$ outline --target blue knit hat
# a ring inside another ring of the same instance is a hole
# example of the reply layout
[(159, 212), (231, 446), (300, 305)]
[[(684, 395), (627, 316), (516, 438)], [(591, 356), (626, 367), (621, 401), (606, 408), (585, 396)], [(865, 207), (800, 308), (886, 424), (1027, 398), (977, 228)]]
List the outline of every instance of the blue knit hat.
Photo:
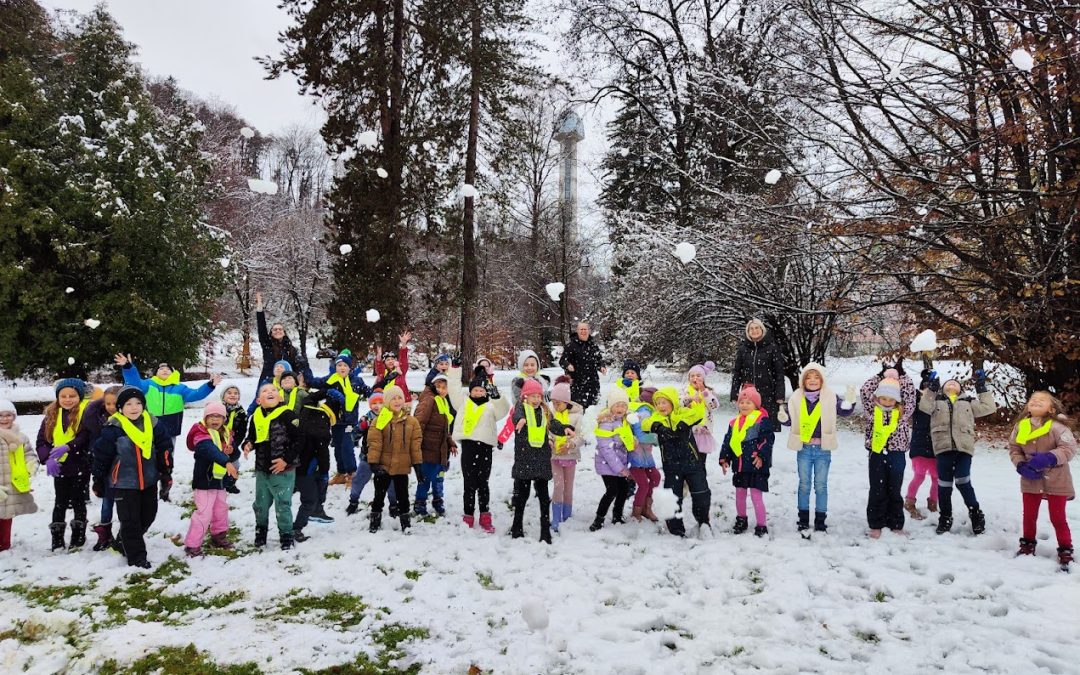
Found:
[(57, 381), (54, 388), (54, 393), (58, 396), (61, 390), (69, 387), (75, 389), (80, 398), (85, 398), (86, 384), (83, 380), (76, 378), (64, 378)]
[(444, 361), (448, 362), (452, 361), (450, 355), (445, 353), (440, 353), (434, 360), (435, 364), (436, 363)]
[(342, 353), (337, 356), (334, 361), (335, 365), (340, 362), (346, 363), (348, 367), (352, 368), (353, 364), (353, 360), (350, 354), (346, 353)]
[(274, 365), (274, 369), (279, 365), (283, 366), (285, 371), (291, 371), (292, 367), (290, 363), (286, 360), (278, 360)]

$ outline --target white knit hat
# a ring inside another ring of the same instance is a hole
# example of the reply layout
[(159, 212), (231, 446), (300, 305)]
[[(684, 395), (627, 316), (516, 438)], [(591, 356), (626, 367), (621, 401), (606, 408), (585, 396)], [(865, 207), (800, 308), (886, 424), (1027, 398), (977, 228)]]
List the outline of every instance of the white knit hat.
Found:
[(624, 389), (617, 387), (611, 387), (607, 396), (607, 406), (610, 408), (619, 403), (623, 403), (629, 405), (629, 399), (628, 395)]
[(0, 413), (6, 412), (17, 416), (17, 412), (15, 407), (13, 403), (5, 399), (0, 399)]

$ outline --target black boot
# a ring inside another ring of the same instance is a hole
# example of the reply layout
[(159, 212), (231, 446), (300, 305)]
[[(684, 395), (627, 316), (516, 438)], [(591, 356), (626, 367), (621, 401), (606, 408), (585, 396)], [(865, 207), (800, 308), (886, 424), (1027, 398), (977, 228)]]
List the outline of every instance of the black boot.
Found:
[(510, 533), (513, 539), (524, 538), (523, 523), (524, 504), (519, 503), (515, 505), (514, 516)]
[(763, 537), (768, 534), (767, 526), (756, 526), (753, 534), (757, 537)]
[(369, 524), (369, 533), (377, 533), (381, 527), (382, 515), (381, 511), (373, 511), (370, 513)]
[(540, 541), (548, 544), (552, 544), (552, 540), (550, 528), (550, 514), (549, 509), (542, 509), (540, 521), (541, 530), (540, 537)]
[(358, 512), (359, 506), (357, 501), (350, 501), (346, 509), (346, 515), (352, 515)]
[(1015, 556), (1030, 555), (1035, 555), (1037, 540), (1031, 539), (1021, 538), (1019, 548)]
[(614, 506), (612, 518), (612, 524), (625, 524), (624, 515), (624, 504)]
[(51, 550), (64, 549), (66, 545), (64, 537), (66, 529), (66, 524), (62, 522), (57, 523), (51, 523), (49, 527), (52, 537)]
[(733, 534), (741, 534), (746, 532), (748, 528), (748, 517), (737, 516), (735, 520), (735, 524), (733, 530)]
[(971, 507), (969, 510), (969, 515), (971, 522), (972, 530), (974, 535), (982, 534), (985, 530), (985, 514), (977, 507)]
[(826, 522), (827, 512), (815, 512), (814, 531), (817, 532), (827, 532), (827, 527)]
[(599, 530), (603, 527), (604, 523), (604, 516), (599, 514), (598, 514), (591, 525), (589, 527), (589, 531), (594, 532)]
[(281, 550), (289, 550), (293, 548), (294, 544), (294, 538), (292, 533), (285, 534), (280, 534), (280, 542)]
[(410, 514), (407, 512), (400, 514), (399, 518), (402, 534), (407, 533), (411, 526), (410, 521)]
[(311, 537), (309, 537), (303, 533), (302, 529), (294, 529), (293, 534), (293, 540), (297, 543), (301, 543), (308, 540)]
[(950, 531), (953, 525), (953, 518), (949, 515), (942, 514), (939, 518), (939, 522), (935, 532), (940, 535)]
[(268, 530), (268, 526), (256, 526), (256, 530), (254, 544), (257, 547), (261, 547), (265, 546), (267, 542)]
[(74, 520), (70, 523), (71, 529), (71, 538), (69, 546), (71, 548), (80, 548), (86, 544), (86, 533), (87, 521)]
[(1067, 570), (1068, 565), (1074, 561), (1074, 552), (1072, 547), (1060, 547), (1057, 549), (1058, 553), (1058, 560), (1059, 564), (1063, 570)]
[(798, 515), (798, 520), (797, 529), (800, 533), (810, 528), (809, 519), (809, 510), (799, 510)]

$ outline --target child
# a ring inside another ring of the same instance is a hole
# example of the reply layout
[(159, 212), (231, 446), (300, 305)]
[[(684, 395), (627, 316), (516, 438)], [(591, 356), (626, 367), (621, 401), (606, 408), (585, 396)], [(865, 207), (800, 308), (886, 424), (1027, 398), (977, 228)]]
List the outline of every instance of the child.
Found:
[[(240, 389), (234, 385), (229, 385), (222, 391), (221, 400), (226, 405), (227, 415), (225, 426), (229, 431), (233, 440), (233, 446), (238, 449), (243, 447), (246, 437), (248, 413), (240, 404)], [(224, 490), (231, 494), (239, 494), (240, 490), (236, 486), (237, 479), (228, 473), (223, 480)], [(233, 461), (233, 465), (239, 470), (239, 454)]]
[(698, 537), (707, 537), (711, 532), (709, 513), (711, 501), (711, 492), (708, 486), (704, 455), (698, 451), (693, 429), (704, 420), (704, 406), (692, 408), (682, 407), (678, 393), (674, 387), (665, 387), (653, 394), (654, 413), (642, 423), (643, 432), (655, 434), (660, 449), (664, 471), (664, 487), (673, 491), (676, 497), (679, 515), (666, 521), (669, 532), (680, 537), (686, 537), (685, 527), (681, 515), (684, 487), (689, 487), (693, 514), (698, 524)]
[[(539, 358), (533, 350), (523, 350), (518, 355), (517, 361), (519, 370), (518, 376), (512, 381), (511, 390), (511, 405), (515, 407), (521, 399), (521, 391), (526, 381), (534, 380), (541, 385), (542, 392), (546, 397), (551, 381), (549, 377), (540, 373), (540, 365)], [(498, 437), (498, 448), (502, 449), (503, 445), (515, 434), (514, 421), (508, 417), (505, 424)]]
[(924, 395), (918, 405), (919, 409), (931, 416), (931, 437), (936, 459), (939, 478), (939, 521), (936, 532), (942, 534), (949, 531), (953, 524), (951, 497), (954, 481), (968, 508), (973, 534), (977, 535), (985, 532), (985, 516), (980, 508), (970, 477), (975, 441), (975, 419), (993, 414), (996, 410), (996, 402), (987, 387), (985, 374), (981, 369), (975, 371), (974, 376), (977, 399), (960, 396), (962, 389), (958, 380), (949, 379), (942, 386), (935, 372), (931, 372)]
[(574, 429), (553, 418), (547, 406), (543, 402), (543, 388), (537, 380), (531, 378), (524, 381), (521, 391), (522, 399), (515, 407), (512, 416), (516, 431), (514, 464), (511, 471), (514, 482), (514, 518), (511, 531), (512, 538), (524, 538), (523, 524), (524, 510), (529, 498), (531, 484), (535, 488), (540, 507), (541, 536), (540, 541), (550, 544), (550, 500), (547, 483), (552, 477), (552, 453), (549, 435), (574, 437)]
[(385, 390), (390, 385), (398, 386), (402, 391), (407, 403), (412, 400), (408, 386), (406, 375), (409, 368), (409, 356), (408, 343), (411, 339), (411, 331), (406, 331), (399, 335), (399, 341), (398, 350), (396, 354), (390, 349), (384, 353), (380, 346), (377, 350), (373, 368), (376, 379), (375, 389)]
[(258, 406), (250, 418), (243, 451), (245, 459), (253, 450), (255, 454), (255, 499), (253, 506), (256, 522), (255, 546), (262, 547), (266, 545), (268, 530), (268, 520), (270, 505), (274, 506), (282, 551), (291, 549), (294, 542), (291, 503), (295, 485), (295, 468), (298, 463), (299, 430), (297, 416), (280, 402), (277, 388), (271, 383), (261, 385), (258, 394)]
[(12, 519), (17, 516), (34, 513), (38, 510), (31, 492), (30, 479), (38, 467), (38, 459), (33, 445), (15, 423), (17, 416), (15, 406), (9, 401), (0, 399), (0, 552), (11, 549), (11, 537)]
[[(554, 481), (551, 528), (557, 533), (561, 524), (572, 516), (574, 482), (577, 463), (581, 460), (580, 449), (583, 444), (581, 435), (571, 438), (564, 436), (555, 436), (551, 463)], [(578, 429), (584, 412), (581, 405), (571, 400), (571, 378), (566, 375), (561, 375), (556, 378), (550, 394), (553, 410), (553, 417), (565, 426)]]
[[(186, 403), (195, 402), (207, 398), (221, 381), (220, 375), (213, 375), (208, 382), (196, 389), (180, 384), (180, 372), (171, 368), (167, 363), (159, 363), (152, 378), (141, 379), (130, 355), (117, 354), (115, 358), (117, 365), (121, 366), (125, 385), (139, 388), (146, 397), (147, 412), (157, 418), (171, 436), (175, 448), (177, 438), (182, 433), (183, 410)], [(169, 450), (164, 459), (165, 467), (160, 480), (160, 496), (163, 501), (170, 502), (171, 476), (173, 464), (172, 455), (174, 450)]]
[(719, 463), (726, 475), (729, 465), (733, 472), (733, 484), (736, 489), (736, 518), (733, 534), (742, 534), (748, 529), (747, 508), (746, 503), (748, 492), (755, 511), (755, 536), (762, 537), (768, 534), (766, 511), (762, 494), (767, 492), (774, 438), (773, 425), (766, 410), (761, 407), (762, 403), (760, 394), (753, 385), (747, 385), (740, 391), (737, 402), (739, 415), (730, 422), (720, 451)]
[(86, 491), (90, 473), (90, 443), (89, 432), (81, 423), (88, 401), (84, 400), (87, 385), (76, 377), (58, 380), (54, 388), (56, 399), (45, 408), (43, 421), (37, 436), (36, 448), (39, 462), (46, 464), (48, 476), (54, 478), (55, 500), (50, 528), (52, 539), (51, 550), (65, 548), (64, 540), (66, 512), (70, 508), (72, 512), (70, 548), (79, 548), (85, 544), (86, 524)]
[[(932, 513), (938, 512), (938, 479), (937, 466), (930, 433), (930, 415), (917, 408), (912, 415), (912, 429), (909, 453), (913, 476), (909, 484), (904, 502), (905, 509), (913, 520), (924, 520), (925, 516), (917, 509), (916, 500), (918, 491), (925, 479), (929, 477), (929, 493), (927, 501), (927, 508)], [(927, 368), (921, 372), (921, 381), (917, 395), (917, 405), (921, 403), (930, 377), (931, 370)]]
[[(368, 434), (384, 404), (384, 396), (382, 391), (376, 389), (368, 399), (369, 410), (360, 420), (354, 431), (354, 444), (358, 444), (360, 448), (357, 472), (354, 476), (351, 484), (349, 501), (346, 511), (347, 516), (355, 514), (359, 508), (359, 499), (364, 488), (372, 477), (372, 471), (368, 459)], [(397, 504), (395, 491), (392, 482), (388, 490), (388, 498), (391, 517), (397, 517)]]
[(422, 517), (427, 515), (427, 498), (430, 490), (432, 497), (432, 506), (437, 517), (445, 516), (444, 495), (444, 475), (449, 466), (449, 457), (458, 455), (458, 449), (452, 437), (454, 416), (448, 398), (448, 378), (440, 373), (424, 389), (414, 414), (422, 429), (421, 447), (423, 459), (414, 502), (414, 513)]
[[(279, 398), (284, 400), (284, 393), (281, 389), (280, 384), (280, 377), (286, 372), (293, 371), (289, 361), (285, 360), (278, 360), (273, 364), (270, 376), (260, 377), (256, 391), (256, 395), (247, 408), (246, 411), (248, 415), (252, 414), (258, 404), (258, 388), (267, 383), (272, 383), (275, 387), (279, 389)], [(276, 327), (281, 324), (275, 324)]]
[(297, 542), (307, 541), (308, 537), (303, 531), (309, 520), (320, 521), (315, 518), (325, 497), (326, 483), (319, 479), (329, 473), (329, 447), (332, 436), (332, 429), (345, 404), (344, 394), (334, 388), (306, 395), (304, 404), (298, 414), (298, 465), (295, 488), (300, 495), (300, 504), (293, 523), (293, 539)]
[[(315, 378), (309, 368), (304, 371), (305, 380), (311, 388), (318, 389), (337, 388), (344, 394), (345, 402), (344, 411), (332, 429), (332, 438), (338, 474), (327, 484), (332, 485), (349, 483), (356, 470), (355, 450), (351, 430), (358, 424), (360, 399), (369, 397), (373, 391), (360, 377), (362, 365), (353, 366), (354, 362), (351, 353), (345, 349), (335, 357), (333, 365), (334, 371), (329, 377)], [(333, 518), (326, 514), (322, 501), (312, 519), (327, 523), (333, 522)]]
[(394, 384), (384, 390), (384, 405), (368, 435), (368, 460), (374, 476), (375, 491), (370, 518), (369, 532), (374, 533), (381, 528), (383, 504), (388, 486), (393, 482), (398, 501), (399, 515), (402, 533), (407, 532), (410, 527), (408, 475), (411, 469), (420, 480), (422, 463), (421, 440), (422, 433), (419, 422), (407, 412), (407, 402), (403, 390)]
[(839, 397), (826, 384), (824, 367), (811, 361), (801, 370), (799, 388), (794, 391), (785, 406), (778, 409), (781, 425), (792, 427), (786, 443), (788, 448), (797, 451), (797, 463), (799, 482), (797, 495), (798, 531), (805, 539), (810, 537), (809, 515), (811, 486), (815, 494), (815, 507), (814, 532), (827, 533), (828, 477), (833, 451), (838, 448), (836, 418), (849, 416), (853, 413), (856, 394), (854, 387), (849, 386), (844, 397)]
[(903, 477), (906, 466), (906, 452), (910, 444), (911, 422), (917, 399), (914, 385), (906, 375), (901, 376), (897, 369), (887, 369), (882, 376), (871, 377), (861, 388), (863, 410), (867, 418), (865, 430), (865, 447), (868, 452), (869, 491), (866, 511), (870, 538), (879, 539), (884, 526), (901, 535), (905, 519), (903, 501), (901, 494)]
[[(474, 369), (468, 388), (453, 387), (450, 391), (452, 402), (459, 412), (454, 421), (453, 438), (461, 447), (461, 466), (464, 479), (463, 522), (469, 528), (473, 527), (477, 497), (479, 501), (479, 525), (488, 535), (495, 532), (489, 507), (490, 498), (489, 481), (492, 463), (492, 454), (497, 438), (497, 422), (509, 412), (509, 400), (501, 395), (496, 387), (492, 392), (486, 369), (478, 364)], [(448, 374), (451, 381), (460, 382), (460, 369), (451, 369)]]
[(1036, 544), (1036, 526), (1041, 502), (1045, 499), (1057, 538), (1059, 563), (1064, 570), (1073, 560), (1073, 549), (1070, 530), (1066, 517), (1066, 502), (1076, 498), (1068, 462), (1077, 454), (1077, 442), (1069, 426), (1060, 401), (1047, 391), (1038, 391), (1031, 396), (1010, 437), (1009, 448), (1010, 458), (1021, 477), (1021, 489), (1023, 500), (1023, 533), (1017, 555), (1034, 555)]
[(636, 450), (636, 443), (630, 423), (626, 418), (629, 411), (629, 399), (625, 390), (615, 387), (608, 392), (607, 407), (598, 414), (595, 435), (598, 439), (595, 457), (595, 471), (602, 477), (605, 487), (605, 492), (599, 503), (594, 521), (589, 527), (589, 531), (597, 531), (602, 528), (608, 510), (614, 502), (612, 524), (624, 524), (623, 511), (628, 494), (628, 483), (626, 479), (630, 477), (627, 454)]
[(431, 368), (425, 378), (425, 386), (429, 386), (437, 375), (446, 375), (451, 367), (451, 357), (445, 353), (441, 353), (435, 358)]
[(105, 489), (112, 489), (120, 525), (120, 546), (129, 566), (149, 569), (144, 535), (155, 520), (158, 508), (158, 496), (157, 482), (167, 468), (165, 457), (174, 448), (170, 429), (145, 410), (145, 395), (138, 387), (126, 386), (117, 395), (117, 413), (111, 416), (94, 446), (92, 470), (96, 494), (103, 494)]
[(628, 359), (624, 361), (622, 368), (622, 378), (615, 385), (626, 392), (631, 404), (636, 404), (640, 398), (641, 374), (640, 368), (635, 361)]
[(715, 446), (715, 442), (711, 427), (713, 413), (719, 406), (719, 402), (712, 389), (705, 384), (705, 379), (715, 368), (714, 362), (708, 361), (706, 363), (693, 366), (688, 373), (688, 384), (682, 398), (682, 406), (701, 411), (702, 422), (693, 428), (697, 450), (704, 454), (711, 453)]
[(194, 454), (194, 464), (192, 484), (193, 498), (196, 509), (192, 515), (189, 529), (185, 538), (185, 552), (188, 557), (203, 556), (202, 543), (209, 528), (212, 546), (222, 549), (230, 549), (233, 545), (227, 540), (228, 522), (227, 493), (224, 489), (223, 479), (227, 474), (235, 477), (237, 470), (233, 461), (240, 456), (240, 449), (233, 445), (231, 433), (226, 426), (227, 410), (223, 403), (211, 402), (204, 408), (202, 421), (192, 426), (188, 433), (186, 441), (187, 446)]
[[(106, 389), (101, 398), (89, 402), (84, 412), (81, 424), (83, 425), (87, 434), (87, 447), (92, 451), (93, 447), (110, 417), (117, 412), (116, 402), (118, 394), (123, 387), (119, 385), (115, 385)], [(110, 548), (114, 541), (111, 524), (114, 510), (114, 500), (110, 492), (107, 488), (101, 496), (100, 515), (100, 522), (92, 527), (98, 541), (93, 546), (93, 551), (101, 551)]]
[(653, 447), (657, 442), (656, 434), (643, 432), (642, 422), (654, 413), (652, 405), (653, 397), (657, 390), (653, 387), (641, 387), (639, 393), (640, 399), (638, 403), (631, 405), (632, 413), (628, 416), (637, 442), (636, 449), (628, 455), (631, 476), (637, 487), (634, 497), (632, 517), (640, 523), (643, 517), (655, 523), (659, 520), (652, 509), (653, 492), (660, 483), (661, 477), (652, 454)]
[(284, 371), (278, 379), (279, 397), (284, 404), (288, 408), (298, 415), (303, 407), (308, 393), (299, 386), (299, 378), (297, 374), (291, 371)]

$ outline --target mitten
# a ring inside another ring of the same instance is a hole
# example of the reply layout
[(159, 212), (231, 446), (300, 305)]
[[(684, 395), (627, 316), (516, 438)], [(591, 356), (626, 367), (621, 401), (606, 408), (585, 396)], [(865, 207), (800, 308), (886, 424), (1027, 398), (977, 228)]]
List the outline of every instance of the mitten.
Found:
[(627, 415), (626, 419), (629, 424), (634, 425), (639, 424), (641, 420), (639, 414), (632, 412)]
[(984, 393), (988, 391), (988, 388), (986, 382), (986, 375), (985, 371), (981, 369), (974, 370), (974, 384), (977, 393)]
[(1049, 451), (1045, 453), (1039, 453), (1032, 456), (1028, 463), (1031, 468), (1037, 471), (1044, 471), (1054, 467), (1057, 465), (1057, 459), (1055, 455)]
[(1039, 480), (1045, 478), (1041, 471), (1033, 469), (1028, 461), (1021, 461), (1016, 467), (1018, 473), (1024, 478), (1031, 480)]
[(857, 399), (858, 394), (854, 385), (848, 385), (845, 391), (843, 403), (841, 405), (842, 409), (849, 410), (853, 408)]
[(927, 383), (928, 389), (933, 392), (939, 392), (941, 385), (939, 378), (937, 376), (936, 371), (931, 371), (931, 376)]
[(633, 380), (630, 378), (622, 378), (622, 383), (624, 387), (628, 388), (632, 386)]
[(420, 464), (414, 464), (413, 467), (416, 478), (418, 482), (422, 482), (423, 480), (422, 468)]
[(62, 465), (56, 460), (51, 457), (46, 462), (46, 471), (48, 476), (56, 478), (60, 476)]
[(49, 459), (59, 462), (61, 457), (68, 453), (70, 449), (68, 445), (64, 444), (65, 445), (56, 446), (51, 450), (48, 456)]
[(777, 415), (777, 420), (782, 424), (786, 424), (790, 419), (787, 409), (787, 405), (780, 405)]

